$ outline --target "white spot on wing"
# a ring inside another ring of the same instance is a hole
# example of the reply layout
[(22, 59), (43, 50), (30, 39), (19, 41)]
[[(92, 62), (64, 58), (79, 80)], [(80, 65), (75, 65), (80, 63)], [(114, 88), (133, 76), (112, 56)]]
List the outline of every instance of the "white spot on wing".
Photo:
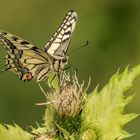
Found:
[(77, 13), (76, 12), (72, 12), (72, 15), (70, 16), (77, 18)]
[(53, 36), (50, 40), (51, 42), (53, 40)]
[(57, 34), (57, 32), (55, 32), (54, 36), (58, 35)]
[(68, 39), (70, 35), (64, 35), (63, 40), (64, 40)]
[(62, 38), (63, 37), (60, 33), (58, 36), (58, 38)]
[(65, 19), (68, 19), (70, 17), (68, 16), (67, 15)]
[(56, 31), (58, 32), (62, 29), (60, 28)]
[(48, 52), (48, 53), (53, 56), (54, 52), (55, 51), (50, 49), (46, 51)]
[(65, 31), (63, 30), (65, 29), (62, 29), (61, 34), (63, 35)]
[(67, 32), (71, 31), (71, 27), (69, 27), (64, 31)]
[(69, 22), (72, 18), (73, 17), (69, 17), (68, 21), (69, 19)]
[(65, 25), (64, 28), (65, 29), (68, 27)]
[(51, 43), (49, 42), (45, 45), (47, 46)]
[(53, 43), (47, 51), (50, 55), (53, 55), (55, 50), (58, 49), (59, 45), (60, 47), (60, 43)]
[(72, 12), (70, 12), (72, 11), (68, 12), (68, 15), (71, 15)]
[(61, 42), (61, 39), (57, 38), (56, 38), (54, 42)]
[(75, 21), (72, 25), (72, 31), (73, 33), (76, 23)]
[(66, 25), (70, 25), (70, 24), (69, 20), (66, 24)]
[[(64, 21), (62, 25), (61, 23), (61, 27), (65, 26), (64, 25)], [(61, 29), (60, 27), (58, 30)]]
[(70, 22), (71, 24), (75, 22), (75, 21), (74, 17)]

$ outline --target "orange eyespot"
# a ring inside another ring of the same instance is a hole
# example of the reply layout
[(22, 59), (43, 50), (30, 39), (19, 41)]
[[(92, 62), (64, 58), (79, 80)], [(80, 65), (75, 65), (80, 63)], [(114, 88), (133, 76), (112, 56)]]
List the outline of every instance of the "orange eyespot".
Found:
[(25, 74), (22, 79), (25, 81), (30, 81), (33, 77), (31, 72), (29, 72)]

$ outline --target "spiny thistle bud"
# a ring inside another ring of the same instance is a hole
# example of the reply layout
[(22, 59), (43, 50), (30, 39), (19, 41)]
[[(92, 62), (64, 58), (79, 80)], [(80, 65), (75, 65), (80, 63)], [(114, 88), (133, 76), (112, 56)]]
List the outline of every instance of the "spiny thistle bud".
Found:
[(71, 80), (70, 76), (65, 73), (64, 72), (60, 79), (60, 89), (56, 89), (52, 90), (52, 93), (50, 94), (49, 101), (50, 102), (54, 105), (53, 106), (58, 114), (58, 115), (62, 117), (62, 116), (69, 117), (73, 117), (77, 115), (81, 110), (83, 102), (84, 91), (83, 89), (84, 83), (80, 85), (77, 78), (76, 73)]

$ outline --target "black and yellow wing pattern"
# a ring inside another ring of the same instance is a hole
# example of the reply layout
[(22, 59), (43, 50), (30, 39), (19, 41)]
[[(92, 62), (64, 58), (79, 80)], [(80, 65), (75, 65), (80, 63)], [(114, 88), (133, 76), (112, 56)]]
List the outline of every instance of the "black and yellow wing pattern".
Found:
[(65, 18), (64, 18), (62, 23), (55, 33), (52, 37), (48, 42), (45, 47), (45, 51), (49, 53), (52, 56), (56, 58), (61, 58), (65, 56), (67, 52), (71, 38), (73, 32), (75, 28), (77, 17), (77, 13), (75, 11), (71, 10), (66, 14)]
[(19, 79), (26, 81), (29, 81), (34, 78), (37, 78), (37, 82), (38, 82), (42, 81), (48, 77), (49, 73), (54, 72), (59, 72), (59, 69), (63, 67), (61, 65), (63, 61), (61, 61), (62, 59), (66, 57), (67, 50), (70, 42), (71, 36), (75, 27), (77, 16), (76, 12), (72, 10), (71, 9), (66, 15), (61, 25), (57, 30), (50, 40), (46, 45), (44, 50), (39, 49), (39, 48), (27, 41), (10, 33), (3, 31), (0, 32), (0, 40), (4, 45), (6, 49), (7, 50), (5, 60), (6, 58), (6, 63), (7, 69), (5, 70), (10, 70), (14, 72), (18, 75)]

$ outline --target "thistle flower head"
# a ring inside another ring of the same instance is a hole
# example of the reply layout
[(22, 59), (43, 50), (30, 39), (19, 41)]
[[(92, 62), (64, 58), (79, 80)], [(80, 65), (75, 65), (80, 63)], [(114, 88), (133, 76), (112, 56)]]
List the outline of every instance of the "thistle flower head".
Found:
[(70, 76), (64, 72), (61, 76), (60, 79), (60, 88), (58, 89), (53, 88), (52, 92), (49, 97), (49, 102), (53, 103), (52, 104), (59, 116), (72, 117), (76, 116), (81, 110), (83, 102), (84, 90), (83, 88), (84, 84), (79, 84), (76, 74), (70, 78)]

